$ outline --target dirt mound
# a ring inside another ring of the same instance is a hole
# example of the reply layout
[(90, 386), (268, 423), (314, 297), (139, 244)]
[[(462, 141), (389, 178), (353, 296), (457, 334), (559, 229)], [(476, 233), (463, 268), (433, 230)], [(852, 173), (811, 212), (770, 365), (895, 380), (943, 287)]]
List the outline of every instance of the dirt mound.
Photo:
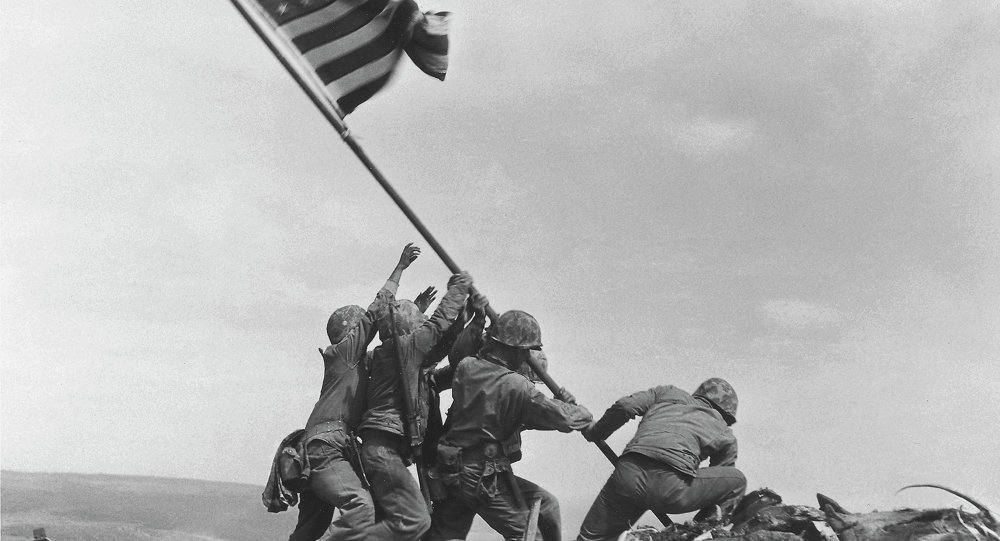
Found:
[(952, 508), (924, 510), (904, 509), (884, 512), (850, 513), (830, 498), (818, 494), (819, 508), (796, 505), (785, 505), (757, 491), (748, 495), (757, 497), (742, 516), (734, 513), (734, 524), (675, 524), (661, 530), (645, 526), (628, 533), (625, 541), (705, 541), (709, 539), (719, 539), (727, 541), (1000, 541), (997, 518), (978, 502), (956, 493), (971, 502), (980, 512), (974, 513)]

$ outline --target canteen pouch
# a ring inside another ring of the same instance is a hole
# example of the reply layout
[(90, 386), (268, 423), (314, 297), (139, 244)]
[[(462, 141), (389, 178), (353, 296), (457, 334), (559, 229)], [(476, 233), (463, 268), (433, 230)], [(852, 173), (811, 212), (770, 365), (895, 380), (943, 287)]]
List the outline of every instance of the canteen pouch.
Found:
[(441, 444), (437, 446), (437, 463), (436, 468), (439, 480), (446, 486), (452, 486), (458, 484), (459, 480), (459, 476), (462, 468), (462, 448)]

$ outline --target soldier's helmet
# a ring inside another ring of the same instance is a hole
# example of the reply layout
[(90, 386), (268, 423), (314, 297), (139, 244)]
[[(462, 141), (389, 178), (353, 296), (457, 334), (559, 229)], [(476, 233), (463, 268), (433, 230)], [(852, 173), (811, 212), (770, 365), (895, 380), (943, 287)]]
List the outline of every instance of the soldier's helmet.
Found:
[[(542, 380), (538, 374), (534, 371), (528, 363), (524, 363), (515, 371), (533, 382), (542, 382)], [(530, 350), (531, 357), (546, 373), (548, 370), (546, 354), (541, 350)]]
[(327, 328), (327, 333), (332, 345), (336, 344), (343, 340), (347, 335), (358, 323), (366, 311), (361, 307), (356, 305), (349, 305), (337, 309), (333, 312), (328, 321)]
[[(395, 336), (401, 336), (411, 333), (421, 326), (427, 319), (426, 315), (410, 300), (403, 299), (397, 302), (393, 308), (395, 319)], [(380, 320), (378, 325), (381, 340), (388, 340), (391, 336), (390, 329), (388, 325), (388, 311), (384, 318)]]
[(502, 314), (489, 328), (488, 336), (496, 342), (518, 349), (538, 349), (542, 346), (540, 327), (536, 319), (528, 313), (518, 310), (511, 310)]
[(729, 425), (735, 424), (738, 404), (738, 398), (734, 389), (730, 383), (721, 378), (709, 378), (700, 384), (692, 395), (696, 397), (701, 397), (711, 402), (720, 413)]

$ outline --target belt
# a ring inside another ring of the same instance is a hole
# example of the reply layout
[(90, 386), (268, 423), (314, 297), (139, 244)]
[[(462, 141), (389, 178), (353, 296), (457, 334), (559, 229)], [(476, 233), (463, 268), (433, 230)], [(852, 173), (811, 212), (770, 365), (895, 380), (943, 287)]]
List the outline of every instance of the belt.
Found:
[(498, 490), (495, 479), (491, 482), (486, 479), (498, 475), (506, 480), (516, 503), (520, 509), (527, 509), (524, 497), (510, 467), (510, 463), (503, 450), (503, 445), (499, 442), (488, 442), (477, 447), (463, 448), (462, 453), (463, 462), (483, 461), (483, 470), (477, 484), (477, 492), (483, 491), (490, 497), (495, 497)]
[(307, 428), (302, 438), (302, 441), (307, 441), (313, 437), (320, 434), (339, 430), (345, 432), (345, 434), (350, 434), (350, 431), (347, 425), (341, 420), (334, 420), (332, 421), (327, 421)]
[(498, 458), (505, 458), (502, 445), (498, 442), (488, 442), (475, 447), (462, 448), (462, 456), (464, 460), (475, 461), (483, 459)]

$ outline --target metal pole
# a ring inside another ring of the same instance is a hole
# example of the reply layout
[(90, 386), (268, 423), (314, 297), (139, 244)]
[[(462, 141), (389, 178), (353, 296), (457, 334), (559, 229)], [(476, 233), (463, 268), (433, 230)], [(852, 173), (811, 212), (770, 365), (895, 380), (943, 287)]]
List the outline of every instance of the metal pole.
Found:
[[(527, 361), (532, 370), (539, 376), (556, 398), (562, 399), (564, 396), (561, 388), (534, 358), (528, 357)], [(617, 455), (604, 440), (599, 440), (593, 442), (612, 464), (616, 464), (619, 457)], [(665, 513), (653, 513), (661, 522), (665, 527), (674, 523)]]
[[(314, 104), (337, 131), (379, 184), (414, 226), (452, 273), (457, 273), (461, 270), (423, 223), (382, 174), (353, 137), (336, 108), (329, 100), (322, 98), (317, 90), (311, 71), (289, 61), (273, 41), (269, 32), (264, 29), (257, 17), (253, 16), (242, 0), (231, 0), (231, 2)], [(529, 365), (542, 379), (557, 399), (563, 396), (560, 388), (555, 382), (538, 364), (529, 358)], [(594, 442), (605, 456), (614, 464), (619, 458), (604, 441)], [(497, 313), (488, 305), (485, 310), (492, 321), (496, 321)], [(672, 523), (667, 516), (659, 517), (665, 526)]]

